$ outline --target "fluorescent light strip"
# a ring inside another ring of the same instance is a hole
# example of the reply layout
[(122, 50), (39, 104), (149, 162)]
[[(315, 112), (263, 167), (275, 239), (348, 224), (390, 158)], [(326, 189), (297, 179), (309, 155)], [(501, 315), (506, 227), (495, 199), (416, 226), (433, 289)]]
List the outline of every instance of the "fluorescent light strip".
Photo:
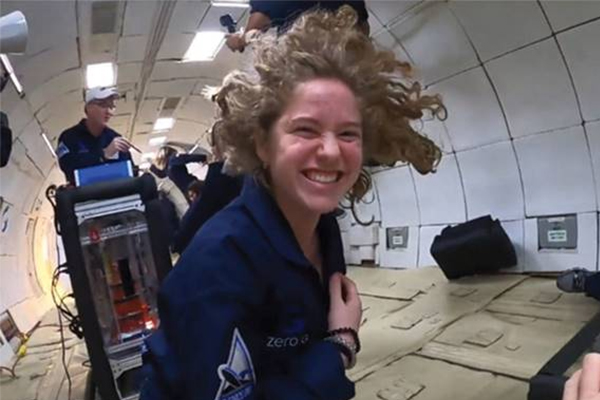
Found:
[(215, 58), (217, 53), (219, 52), (225, 41), (225, 33), (220, 31), (200, 31), (202, 32), (197, 32), (190, 46), (184, 56), (182, 61), (186, 62), (197, 61), (211, 61)]
[(47, 147), (51, 153), (54, 158), (57, 158), (57, 156), (53, 147), (50, 141), (45, 132), (41, 132), (41, 135)]
[(115, 85), (115, 68), (113, 63), (109, 62), (105, 63), (92, 64), (88, 65), (86, 69), (86, 82), (88, 89), (99, 87), (109, 87)]
[(15, 88), (15, 89), (20, 96), (23, 95), (24, 91), (22, 86), (15, 74), (11, 63), (7, 56), (4, 54), (0, 54), (0, 58), (3, 65), (4, 70), (8, 73), (12, 83)]
[(154, 132), (155, 131), (165, 131), (171, 129), (174, 125), (175, 120), (174, 119), (169, 117), (170, 118), (158, 118), (155, 123), (153, 127)]
[(215, 1), (210, 4), (215, 7), (221, 7), (242, 8), (248, 8), (250, 3), (246, 2), (239, 2), (219, 1)]

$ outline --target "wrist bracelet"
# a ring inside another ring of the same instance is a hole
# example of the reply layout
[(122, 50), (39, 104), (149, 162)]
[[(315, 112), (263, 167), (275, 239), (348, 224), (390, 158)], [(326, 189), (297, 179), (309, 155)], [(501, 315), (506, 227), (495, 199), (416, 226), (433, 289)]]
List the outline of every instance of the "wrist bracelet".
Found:
[(324, 339), (324, 340), (332, 343), (336, 345), (342, 354), (347, 358), (348, 362), (346, 369), (350, 369), (354, 367), (356, 363), (356, 353), (353, 345), (343, 338), (339, 336), (335, 335), (334, 336), (330, 336)]
[(351, 334), (354, 340), (356, 348), (356, 353), (359, 353), (361, 349), (361, 345), (357, 331), (352, 328), (348, 327), (344, 327), (340, 328), (328, 331), (328, 335), (331, 336), (347, 333)]

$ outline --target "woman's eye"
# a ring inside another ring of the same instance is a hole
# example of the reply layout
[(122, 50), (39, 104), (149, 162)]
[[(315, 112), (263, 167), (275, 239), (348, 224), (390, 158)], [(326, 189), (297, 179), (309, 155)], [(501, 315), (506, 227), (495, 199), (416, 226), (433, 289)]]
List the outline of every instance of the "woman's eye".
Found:
[(306, 137), (310, 137), (318, 135), (318, 133), (314, 128), (308, 127), (299, 127), (295, 129), (295, 133), (301, 136)]
[(340, 134), (341, 138), (345, 140), (353, 140), (360, 139), (361, 135), (359, 132), (355, 131), (345, 131)]

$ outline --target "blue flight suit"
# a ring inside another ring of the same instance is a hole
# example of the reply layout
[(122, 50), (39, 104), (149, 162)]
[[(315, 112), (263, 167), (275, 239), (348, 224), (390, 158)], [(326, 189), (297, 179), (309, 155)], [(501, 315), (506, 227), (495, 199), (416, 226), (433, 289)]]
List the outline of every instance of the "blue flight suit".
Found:
[(279, 33), (285, 32), (302, 13), (318, 8), (330, 11), (335, 11), (343, 5), (349, 5), (357, 12), (360, 24), (368, 21), (368, 13), (364, 0), (287, 0), (283, 1), (279, 0), (250, 0), (251, 12), (259, 12), (268, 16), (271, 21), (271, 27), (277, 27)]
[(203, 154), (178, 154), (171, 157), (168, 162), (167, 175), (173, 181), (183, 194), (187, 194), (188, 187), (190, 183), (197, 179), (194, 175), (190, 174), (187, 169), (186, 164), (194, 162), (206, 162), (207, 156)]
[(80, 169), (98, 165), (109, 162), (119, 161), (132, 160), (130, 152), (119, 152), (115, 158), (107, 159), (104, 156), (104, 150), (112, 141), (116, 137), (121, 137), (118, 133), (107, 126), (98, 137), (92, 135), (85, 124), (85, 119), (82, 119), (78, 124), (62, 132), (59, 137), (56, 152), (58, 159), (59, 165), (69, 183), (75, 184), (74, 173), (75, 169)]
[(203, 225), (219, 211), (225, 207), (240, 194), (243, 184), (243, 177), (239, 176), (233, 177), (222, 172), (224, 166), (224, 162), (214, 162), (209, 165), (205, 180), (205, 185), (201, 197), (192, 204), (184, 215), (182, 219), (173, 241), (173, 251), (177, 253), (181, 254), (191, 242), (193, 238)]
[[(336, 345), (322, 340), (328, 328), (329, 297), (327, 284), (321, 283), (318, 273), (303, 254), (287, 221), (266, 189), (251, 179), (247, 179), (241, 195), (204, 225), (163, 283), (158, 299), (161, 328), (146, 341), (144, 376), (140, 400), (310, 400), (314, 399), (345, 400), (354, 397), (354, 384), (346, 377), (339, 349)], [(318, 228), (323, 259), (323, 282), (328, 282), (334, 272), (346, 273), (339, 227), (331, 214), (320, 218)]]

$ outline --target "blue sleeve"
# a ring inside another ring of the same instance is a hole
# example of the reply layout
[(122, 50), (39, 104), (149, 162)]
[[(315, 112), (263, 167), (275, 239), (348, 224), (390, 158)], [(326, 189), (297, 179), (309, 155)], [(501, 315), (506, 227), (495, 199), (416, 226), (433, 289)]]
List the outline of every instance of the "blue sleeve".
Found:
[(256, 0), (250, 0), (251, 13), (259, 12), (268, 16), (272, 21), (277, 20), (285, 20), (289, 15), (291, 10), (295, 8), (298, 1), (290, 1)]
[(56, 151), (59, 166), (65, 175), (67, 180), (71, 183), (75, 184), (74, 175), (74, 170), (84, 168), (100, 164), (102, 161), (97, 154), (90, 152), (79, 153), (79, 144), (74, 137), (67, 135), (61, 135), (58, 144)]
[(212, 240), (204, 236), (203, 244), (184, 254), (163, 285), (159, 297), (159, 307), (162, 332), (149, 339), (149, 350), (153, 349), (152, 341), (155, 336), (162, 342), (162, 351), (155, 351), (161, 356), (154, 358), (156, 364), (152, 374), (144, 381), (141, 400), (158, 399), (153, 393), (169, 393), (166, 397), (184, 400), (220, 400), (241, 399), (264, 400), (346, 400), (354, 396), (354, 386), (346, 377), (339, 352), (332, 343), (318, 342), (296, 357), (286, 371), (267, 372), (262, 367), (266, 361), (266, 332), (261, 331), (261, 318), (266, 292), (263, 281), (245, 255), (228, 239)]
[(194, 162), (199, 163), (206, 162), (207, 156), (203, 154), (180, 154), (173, 157), (169, 160), (169, 166), (179, 166)]

